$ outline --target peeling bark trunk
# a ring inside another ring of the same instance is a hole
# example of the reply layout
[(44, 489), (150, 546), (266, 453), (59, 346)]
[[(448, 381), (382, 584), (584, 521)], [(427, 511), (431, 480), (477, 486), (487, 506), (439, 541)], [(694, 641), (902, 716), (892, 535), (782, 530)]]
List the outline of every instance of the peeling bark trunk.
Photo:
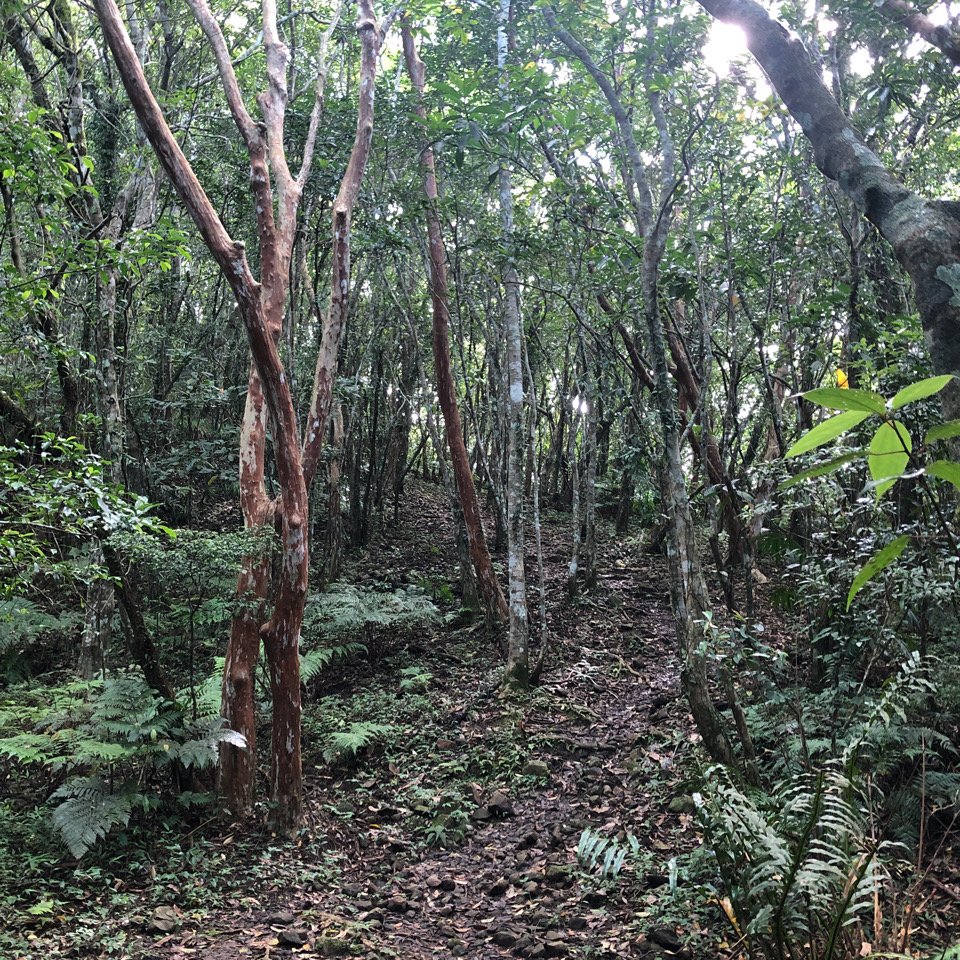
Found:
[[(224, 36), (205, 0), (190, 0), (190, 5), (214, 53), (227, 101), (251, 162), (250, 186), (256, 202), (262, 282), (254, 279), (242, 244), (230, 237), (171, 132), (148, 84), (115, 0), (95, 0), (96, 11), (129, 98), (143, 130), (217, 265), (230, 285), (246, 330), (253, 360), (241, 441), (241, 482), (245, 521), (249, 527), (277, 523), (280, 555), (271, 592), (273, 607), (268, 622), (259, 624), (260, 614), (245, 610), (233, 627), (224, 686), (225, 709), (249, 724), (253, 709), (253, 678), (249, 668), (261, 639), (266, 651), (273, 702), (271, 783), (273, 800), (272, 825), (285, 834), (299, 826), (303, 813), (300, 725), (299, 641), (308, 581), (308, 480), (312, 480), (322, 436), (323, 385), (315, 385), (306, 440), (301, 448), (291, 390), (279, 352), (299, 201), (312, 157), (320, 115), (324, 69), (317, 90), (298, 177), (292, 177), (283, 148), (289, 52), (279, 37), (275, 0), (263, 0), (263, 33), (268, 85), (258, 98), (264, 123), (256, 124), (245, 106)], [(334, 298), (345, 309), (349, 280), (349, 222), (369, 152), (378, 36), (371, 0), (360, 0), (358, 29), (362, 48), (360, 109), (354, 147), (334, 213)], [(253, 750), (243, 762), (226, 761), (220, 783), (228, 797), (240, 801), (242, 814), (252, 794)], [(276, 502), (268, 501), (263, 492), (263, 441), (269, 415), (280, 495)], [(257, 568), (248, 561), (240, 582), (258, 600), (266, 595), (266, 568)]]

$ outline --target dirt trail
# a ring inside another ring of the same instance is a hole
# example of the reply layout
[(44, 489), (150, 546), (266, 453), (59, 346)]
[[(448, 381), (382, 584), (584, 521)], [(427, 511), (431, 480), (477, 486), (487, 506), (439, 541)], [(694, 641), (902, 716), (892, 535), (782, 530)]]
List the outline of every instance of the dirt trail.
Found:
[[(246, 901), (147, 946), (148, 956), (167, 957), (190, 955), (218, 960), (246, 956), (338, 956), (422, 958), (566, 957), (605, 958), (640, 956), (716, 957), (720, 921), (711, 919), (712, 931), (701, 929), (694, 916), (710, 915), (703, 903), (689, 909), (683, 893), (670, 894), (668, 861), (698, 843), (681, 772), (690, 760), (696, 739), (680, 695), (665, 572), (659, 559), (641, 555), (635, 543), (601, 541), (598, 589), (572, 605), (565, 597), (567, 530), (557, 522), (545, 525), (551, 650), (542, 683), (522, 708), (491, 693), (496, 657), (476, 628), (442, 629), (413, 639), (410, 659), (430, 674), (432, 707), (413, 719), (383, 755), (371, 755), (357, 768), (337, 773), (318, 765), (309, 782), (314, 834), (324, 842), (306, 840), (290, 852), (296, 878), (333, 859), (338, 871), (289, 887), (252, 888)], [(398, 524), (387, 527), (346, 579), (441, 580), (455, 570), (443, 499), (428, 488), (417, 488), (407, 499)], [(435, 772), (463, 768), (459, 805), (448, 821), (466, 834), (447, 848), (427, 845), (418, 824), (417, 790), (433, 783)], [(588, 826), (610, 836), (624, 830), (636, 836), (640, 847), (617, 885), (605, 884), (578, 865), (576, 852), (582, 831)], [(346, 681), (348, 696), (397, 682), (372, 670)]]

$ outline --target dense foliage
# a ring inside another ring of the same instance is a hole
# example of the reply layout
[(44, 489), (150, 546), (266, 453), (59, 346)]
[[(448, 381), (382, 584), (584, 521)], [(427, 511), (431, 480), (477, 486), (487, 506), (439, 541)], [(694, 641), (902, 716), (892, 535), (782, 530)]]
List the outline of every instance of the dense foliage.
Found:
[[(486, 665), (482, 680), (518, 711), (566, 674), (548, 628), (612, 596), (598, 542), (665, 556), (660, 585), (676, 626), (675, 664), (698, 734), (688, 773), (702, 855), (685, 866), (692, 889), (718, 904), (731, 957), (949, 956), (915, 918), (931, 881), (951, 874), (960, 801), (959, 408), (960, 270), (957, 96), (960, 26), (949, 5), (901, 2), (754, 3), (750, 0), (518, 0), (493, 3), (420, 0), (392, 9), (338, 1), (307, 10), (171, 0), (33, 4), (5, 2), (0, 59), (0, 624), (1, 883), (17, 846), (91, 863), (161, 828), (190, 835), (263, 814), (282, 835), (304, 826), (302, 794), (390, 755), (417, 711), (431, 715), (437, 639), (466, 629)], [(640, 823), (582, 823), (568, 859), (606, 890), (647, 861)], [(453, 848), (468, 835), (469, 763), (414, 807), (425, 842)], [(397, 716), (349, 711), (347, 691), (378, 671), (396, 671)], [(442, 502), (457, 556), (443, 554), (426, 519), (409, 513), (412, 489)], [(403, 517), (417, 545), (413, 566), (385, 545)], [(0, 905), (21, 913), (48, 901), (32, 887), (27, 899), (0, 889)], [(118, 57), (113, 14), (139, 68)], [(551, 564), (563, 564), (564, 596), (548, 591)], [(235, 275), (224, 269), (218, 229), (231, 245)], [(154, 102), (132, 82), (141, 70)]]

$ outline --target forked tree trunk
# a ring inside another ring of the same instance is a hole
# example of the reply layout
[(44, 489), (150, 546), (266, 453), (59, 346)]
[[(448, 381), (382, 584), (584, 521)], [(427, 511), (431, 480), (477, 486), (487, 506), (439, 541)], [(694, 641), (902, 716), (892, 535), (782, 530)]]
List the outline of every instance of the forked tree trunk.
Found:
[[(494, 623), (501, 624), (509, 620), (508, 606), (493, 569), (461, 422), (451, 364), (449, 338), (449, 308), (447, 287), (446, 254), (437, 207), (438, 193), (433, 149), (428, 145), (422, 151), (420, 161), (427, 204), (427, 219), (430, 274), (430, 288), (433, 312), (432, 339), (438, 398), (446, 429), (448, 446), (457, 490), (463, 512), (477, 584), (487, 617)], [(416, 50), (413, 34), (408, 22), (402, 22), (403, 47), (407, 70), (417, 97), (416, 112), (425, 122), (427, 117), (423, 99), (425, 80), (425, 67)]]
[[(289, 287), (290, 265), (299, 201), (312, 159), (321, 110), (323, 69), (310, 120), (299, 175), (292, 177), (283, 148), (288, 50), (279, 37), (275, 2), (263, 0), (263, 33), (268, 85), (259, 98), (264, 124), (257, 124), (246, 110), (223, 34), (205, 0), (190, 0), (191, 7), (213, 50), (229, 107), (249, 154), (260, 241), (261, 283), (253, 277), (242, 244), (231, 239), (171, 132), (147, 82), (114, 0), (95, 0), (98, 17), (140, 124), (214, 259), (232, 288), (247, 333), (253, 359), (241, 440), (241, 495), (247, 526), (278, 526), (280, 558), (276, 581), (270, 585), (267, 568), (248, 563), (238, 583), (242, 593), (251, 595), (252, 605), (239, 616), (232, 631), (224, 689), (225, 710), (253, 730), (253, 670), (260, 639), (265, 646), (273, 705), (271, 769), (272, 823), (282, 833), (298, 827), (303, 813), (300, 723), (299, 642), (308, 582), (308, 483), (313, 477), (329, 409), (320, 375), (316, 378), (306, 439), (302, 452), (290, 386), (278, 350)], [(349, 225), (372, 137), (374, 79), (379, 39), (371, 0), (360, 0), (359, 32), (362, 46), (360, 110), (354, 148), (334, 211), (334, 283), (330, 313), (342, 326), (342, 307), (347, 301), (349, 278)], [(227, 759), (221, 773), (221, 786), (239, 814), (248, 813), (253, 791), (254, 755), (250, 748), (245, 760)], [(269, 416), (280, 496), (274, 503), (266, 497), (263, 483), (266, 423)], [(269, 586), (273, 605), (266, 623), (261, 620)]]

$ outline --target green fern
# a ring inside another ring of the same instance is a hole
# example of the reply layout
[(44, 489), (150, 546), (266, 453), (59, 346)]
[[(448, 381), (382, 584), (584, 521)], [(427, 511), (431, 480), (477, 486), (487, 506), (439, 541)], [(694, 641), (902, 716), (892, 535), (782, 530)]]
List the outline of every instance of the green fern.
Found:
[(629, 856), (636, 856), (640, 850), (640, 843), (636, 836), (627, 833), (625, 840), (621, 842), (616, 838), (607, 837), (588, 827), (582, 831), (576, 853), (578, 860), (587, 870), (598, 873), (605, 879), (613, 879), (619, 876)]
[(327, 668), (335, 662), (357, 655), (363, 655), (368, 651), (365, 644), (358, 642), (347, 642), (334, 646), (326, 646), (311, 650), (302, 653), (300, 659), (300, 670), (301, 682), (305, 684), (314, 680)]
[(357, 586), (344, 583), (336, 583), (329, 586), (325, 592), (311, 596), (308, 602), (303, 628), (303, 635), (306, 646), (321, 637), (329, 638), (386, 628), (397, 630), (409, 629), (439, 619), (439, 611), (421, 589), (414, 587), (389, 591)]
[(710, 787), (697, 799), (701, 818), (741, 927), (750, 944), (751, 954), (775, 959), (790, 955), (789, 945), (808, 942), (818, 945), (815, 955), (830, 960), (844, 956), (853, 939), (851, 927), (870, 918), (876, 883), (878, 845), (869, 839), (863, 812), (855, 801), (855, 792), (847, 776), (835, 768), (796, 778), (768, 797), (758, 793), (746, 794), (731, 782), (723, 768), (712, 768)]
[(367, 721), (353, 722), (346, 728), (329, 734), (323, 753), (324, 759), (330, 763), (354, 758), (363, 750), (385, 739), (395, 729), (390, 725)]
[(64, 771), (74, 775), (50, 797), (62, 801), (53, 812), (53, 824), (73, 855), (79, 857), (112, 830), (127, 824), (134, 809), (149, 810), (158, 806), (169, 777), (157, 777), (156, 773), (174, 763), (185, 769), (199, 769), (216, 764), (219, 745), (224, 742), (243, 747), (245, 738), (225, 727), (221, 717), (207, 715), (192, 723), (186, 722), (182, 712), (163, 704), (155, 692), (140, 678), (132, 675), (92, 684), (75, 684), (45, 691), (51, 702), (45, 710), (28, 694), (22, 703), (7, 702), (0, 713), (1, 755), (60, 776)]
[(104, 838), (114, 828), (128, 824), (134, 805), (134, 796), (129, 793), (113, 793), (99, 776), (71, 780), (59, 788), (50, 798), (64, 800), (54, 810), (52, 818), (56, 829), (73, 856), (79, 859), (98, 841)]

